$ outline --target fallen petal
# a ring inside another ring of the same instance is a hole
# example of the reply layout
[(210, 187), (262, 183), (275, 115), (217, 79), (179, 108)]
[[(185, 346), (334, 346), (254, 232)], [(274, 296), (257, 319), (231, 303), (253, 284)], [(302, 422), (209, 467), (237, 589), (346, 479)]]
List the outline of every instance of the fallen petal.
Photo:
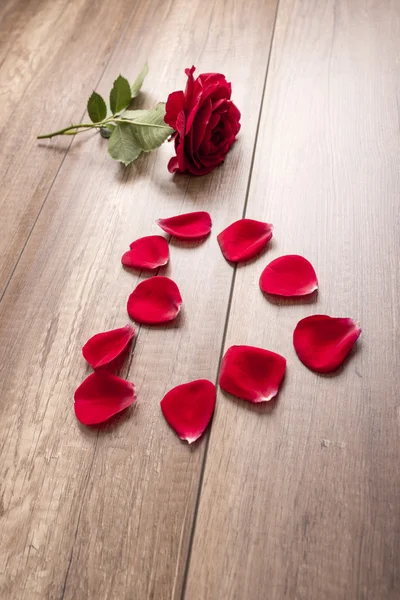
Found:
[(125, 349), (133, 337), (135, 332), (134, 328), (130, 324), (124, 327), (96, 334), (88, 340), (82, 349), (82, 353), (86, 361), (95, 369), (108, 364), (118, 357)]
[(207, 380), (197, 380), (192, 382), (180, 385), (172, 389), (166, 394), (161, 402), (161, 409), (165, 418), (168, 423), (175, 431), (181, 439), (192, 443), (200, 437), (208, 426), (214, 411), (216, 399), (216, 392), (215, 385)]
[(85, 425), (93, 425), (101, 423), (130, 406), (136, 399), (134, 386), (133, 384), (105, 371), (98, 371), (88, 376), (75, 392), (74, 397), (74, 408), (77, 419)]
[(320, 373), (328, 373), (338, 368), (352, 348), (361, 333), (361, 329), (352, 318), (335, 318), (325, 315), (312, 315), (299, 321), (294, 331), (293, 337), (293, 341), (296, 352), (301, 361), (310, 369)]
[(269, 263), (262, 273), (259, 282), (262, 291), (269, 294), (281, 296), (291, 297), (308, 295), (318, 289), (318, 280), (314, 268), (308, 260), (299, 255), (286, 255), (278, 258)]
[(182, 299), (178, 287), (174, 281), (167, 277), (161, 276), (157, 276), (140, 282), (129, 297), (127, 307), (129, 316), (138, 323), (149, 324), (158, 324), (167, 322), (173, 320), (179, 313), (182, 302)]
[(154, 235), (140, 238), (130, 244), (130, 250), (123, 255), (121, 261), (124, 266), (139, 269), (154, 269), (166, 265), (169, 259), (169, 248), (167, 240), (163, 236)]
[(266, 245), (272, 237), (272, 225), (270, 224), (250, 219), (244, 218), (235, 222), (230, 225), (217, 236), (217, 239), (224, 257), (229, 261), (234, 262), (249, 260), (258, 254)]
[(163, 219), (158, 219), (157, 222), (160, 227), (166, 232), (179, 239), (198, 239), (204, 237), (210, 233), (212, 224), (210, 215), (206, 212), (201, 211), (199, 212), (194, 212)]
[(253, 403), (268, 402), (277, 394), (286, 369), (286, 359), (280, 355), (265, 349), (249, 346), (231, 346), (225, 354), (222, 361), (219, 382), (221, 388), (233, 395)]

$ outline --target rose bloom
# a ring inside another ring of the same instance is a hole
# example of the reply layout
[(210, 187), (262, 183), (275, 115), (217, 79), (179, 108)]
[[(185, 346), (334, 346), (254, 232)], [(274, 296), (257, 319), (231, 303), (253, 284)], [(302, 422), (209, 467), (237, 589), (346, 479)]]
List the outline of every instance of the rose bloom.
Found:
[(227, 82), (224, 75), (217, 73), (207, 73), (201, 74), (195, 79), (193, 75), (195, 67), (185, 70), (188, 79), (185, 91), (175, 91), (167, 97), (165, 122), (176, 130), (174, 136), (176, 156), (170, 159), (168, 166), (169, 172), (189, 172), (194, 175), (204, 175), (208, 173), (224, 161), (225, 156), (232, 145), (240, 129), (240, 112), (231, 99), (231, 84)]

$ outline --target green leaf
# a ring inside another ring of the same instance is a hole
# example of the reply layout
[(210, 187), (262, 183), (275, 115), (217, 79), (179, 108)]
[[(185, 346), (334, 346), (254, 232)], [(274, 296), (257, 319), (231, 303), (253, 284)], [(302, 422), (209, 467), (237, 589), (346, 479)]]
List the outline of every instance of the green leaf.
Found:
[(101, 127), (100, 130), (100, 135), (105, 139), (109, 139), (112, 133), (116, 126), (115, 125), (110, 123), (105, 127)]
[(160, 146), (175, 131), (164, 122), (165, 109), (165, 103), (160, 103), (153, 109), (141, 112), (145, 113), (136, 118), (133, 119), (132, 129), (135, 141), (143, 151), (148, 152)]
[(122, 113), (120, 117), (120, 118), (125, 119), (132, 121), (133, 121), (142, 117), (146, 115), (149, 111), (145, 109), (141, 110), (139, 109), (137, 110), (127, 110)]
[(113, 87), (110, 93), (110, 105), (112, 113), (114, 114), (118, 113), (127, 108), (132, 98), (130, 86), (128, 81), (120, 75), (114, 82)]
[(110, 137), (108, 147), (108, 152), (112, 158), (121, 162), (126, 166), (138, 158), (141, 152), (141, 148), (137, 143), (133, 134), (133, 128), (134, 126), (128, 123), (118, 123)]
[(146, 62), (140, 73), (134, 82), (131, 87), (131, 91), (132, 99), (138, 96), (139, 93), (143, 84), (144, 80), (147, 75), (149, 71), (149, 68), (147, 62)]
[(107, 114), (107, 108), (105, 102), (101, 96), (97, 93), (94, 90), (88, 101), (87, 106), (87, 111), (92, 122), (97, 123), (105, 119)]

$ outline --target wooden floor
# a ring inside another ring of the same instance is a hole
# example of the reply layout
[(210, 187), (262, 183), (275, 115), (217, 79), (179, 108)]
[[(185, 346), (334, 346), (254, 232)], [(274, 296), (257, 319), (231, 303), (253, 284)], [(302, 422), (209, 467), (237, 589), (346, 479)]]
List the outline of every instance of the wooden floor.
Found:
[[(0, 300), (0, 598), (10, 600), (167, 600), (398, 600), (400, 596), (400, 394), (399, 390), (400, 200), (400, 2), (396, 0), (196, 0), (4, 0), (0, 5)], [(37, 143), (35, 135), (84, 118), (85, 101), (94, 88), (106, 94), (119, 72), (133, 79), (148, 58), (150, 70), (141, 102), (147, 107), (184, 85), (184, 68), (195, 64), (199, 71), (221, 71), (233, 84), (233, 98), (242, 111), (242, 131), (224, 166), (204, 178), (172, 177), (165, 168), (173, 148), (168, 144), (125, 170), (108, 158), (103, 140), (92, 134)], [(89, 372), (79, 349), (93, 333), (127, 324), (126, 300), (140, 277), (121, 268), (120, 257), (135, 237), (158, 232), (155, 219), (193, 210), (209, 210), (214, 232), (204, 244), (189, 248), (172, 241), (170, 266), (164, 271), (178, 283), (184, 300), (182, 319), (166, 328), (140, 328), (131, 367), (122, 374), (137, 386), (138, 405), (105, 427), (90, 430), (79, 425), (73, 413), (73, 391)], [(188, 447), (173, 434), (163, 419), (158, 402), (172, 386), (200, 377), (216, 381), (222, 351), (235, 342), (259, 345), (284, 354), (289, 363), (284, 385), (275, 407), (254, 407), (219, 392), (213, 426), (200, 442)], [(333, 376), (318, 376), (300, 365), (290, 340), (297, 320), (314, 312), (353, 317), (360, 322), (364, 333), (346, 366)], [(259, 274), (268, 261), (284, 253), (302, 253), (316, 265), (321, 291), (314, 303), (268, 302), (258, 289)], [(234, 270), (222, 257), (214, 235), (242, 215), (274, 223), (274, 241), (265, 256)]]

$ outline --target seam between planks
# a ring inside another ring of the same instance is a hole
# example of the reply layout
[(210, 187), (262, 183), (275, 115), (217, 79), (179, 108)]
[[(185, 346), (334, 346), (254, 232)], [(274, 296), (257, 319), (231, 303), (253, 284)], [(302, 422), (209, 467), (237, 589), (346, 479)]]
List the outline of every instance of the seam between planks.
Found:
[[(252, 154), (242, 214), (242, 219), (246, 215), (248, 204), (249, 195), (253, 172), (255, 157), (264, 103), (267, 81), (268, 77), (278, 15), (280, 0), (277, 0), (272, 31), (265, 73), (263, 87), (260, 100), (260, 105)], [(202, 462), (196, 499), (192, 525), (190, 533), (188, 551), (185, 566), (181, 594), (181, 600), (185, 600), (194, 539), (196, 530), (198, 513), (200, 502), (207, 461), (209, 445), (212, 432), (212, 423), (211, 423), (205, 443), (204, 455)], [(218, 385), (219, 374), (225, 346), (229, 322), (237, 271), (237, 264), (234, 264), (230, 290), (221, 345), (221, 347), (215, 384)]]
[[(8, 279), (5, 284), (4, 288), (0, 295), (0, 304), (3, 299), (7, 291), (10, 284), (27, 246), (49, 196), (66, 158), (75, 139), (75, 136), (73, 136), (55, 173), (48, 190), (40, 207), (32, 225), (28, 233), (21, 250)], [(103, 68), (95, 86), (97, 89), (116, 51), (125, 35), (126, 31), (132, 20), (136, 6), (135, 6), (120, 34), (111, 53), (110, 54)], [(82, 123), (87, 110), (85, 109), (82, 114), (80, 121)]]

